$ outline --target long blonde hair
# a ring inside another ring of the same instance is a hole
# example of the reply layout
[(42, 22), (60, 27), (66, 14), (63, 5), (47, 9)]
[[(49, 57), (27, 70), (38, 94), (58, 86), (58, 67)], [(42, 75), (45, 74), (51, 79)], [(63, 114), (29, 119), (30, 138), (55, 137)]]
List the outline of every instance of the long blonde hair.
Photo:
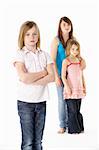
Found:
[(66, 50), (67, 57), (68, 56), (70, 55), (70, 48), (73, 46), (71, 45), (76, 45), (78, 48), (79, 54), (76, 56), (80, 56), (80, 45), (78, 41), (74, 39), (70, 39), (69, 41), (68, 39)]
[(37, 29), (38, 33), (38, 41), (36, 47), (37, 49), (37, 47), (40, 48), (40, 32), (38, 27), (36, 23), (32, 21), (27, 21), (23, 23), (20, 29), (18, 40), (18, 45), (21, 50), (25, 45), (24, 44), (24, 37), (26, 32), (33, 27), (35, 27)]

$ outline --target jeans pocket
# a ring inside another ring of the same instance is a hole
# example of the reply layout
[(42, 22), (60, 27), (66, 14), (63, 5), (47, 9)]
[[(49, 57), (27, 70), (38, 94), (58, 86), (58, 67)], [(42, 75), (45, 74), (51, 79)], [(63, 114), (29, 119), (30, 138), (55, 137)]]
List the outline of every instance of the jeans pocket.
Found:
[(29, 104), (27, 102), (23, 102), (19, 100), (17, 100), (17, 104), (18, 114), (23, 113), (24, 113), (28, 112), (29, 108)]

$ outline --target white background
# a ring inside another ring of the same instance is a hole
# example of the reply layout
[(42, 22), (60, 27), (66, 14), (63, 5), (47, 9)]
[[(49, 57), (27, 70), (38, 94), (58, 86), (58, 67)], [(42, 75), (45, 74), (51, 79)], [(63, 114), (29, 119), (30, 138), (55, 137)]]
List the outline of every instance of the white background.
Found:
[(61, 17), (66, 16), (70, 18), (73, 23), (74, 31), (74, 35), (79, 41), (81, 45), (81, 53), (83, 58), (85, 58), (87, 66), (84, 72), (85, 77), (87, 86), (87, 97), (83, 100), (81, 110), (84, 118), (85, 132), (84, 134), (74, 135), (65, 134), (63, 135), (58, 135), (57, 133), (59, 121), (58, 123), (57, 97), (57, 94), (54, 82), (49, 85), (50, 95), (50, 100), (47, 106), (47, 112), (46, 125), (45, 127), (43, 144), (45, 149), (50, 150), (98, 150), (99, 148), (98, 137), (99, 133), (98, 126), (99, 118), (98, 113), (98, 86), (99, 82), (98, 77), (99, 70), (98, 69), (98, 56), (99, 52), (98, 47), (98, 4), (96, 0), (82, 0), (84, 1), (76, 0), (69, 0), (49, 1), (45, 0), (39, 1), (40, 0), (32, 1), (16, 1), (4, 1), (0, 6), (0, 42), (0, 150), (20, 150), (21, 134), (19, 120), (17, 113), (16, 96), (16, 71), (12, 64), (13, 58), (15, 53), (17, 49), (17, 41), (20, 27), (22, 23), (28, 20), (32, 20), (36, 22), (40, 28), (41, 38), (41, 48), (46, 51), (50, 54), (50, 46), (53, 38), (56, 37), (59, 20)]

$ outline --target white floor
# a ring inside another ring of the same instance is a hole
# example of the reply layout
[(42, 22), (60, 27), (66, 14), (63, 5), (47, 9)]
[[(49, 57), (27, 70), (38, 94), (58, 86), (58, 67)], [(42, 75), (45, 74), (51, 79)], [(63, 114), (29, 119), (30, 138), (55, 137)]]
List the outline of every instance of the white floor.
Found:
[[(47, 116), (46, 125), (44, 135), (44, 142), (45, 150), (98, 150), (98, 141), (97, 132), (97, 128), (96, 124), (91, 124), (92, 120), (91, 122), (89, 115), (88, 117), (87, 114), (83, 113), (84, 110), (82, 106), (82, 111), (81, 109), (84, 118), (85, 132), (80, 134), (70, 134), (66, 133), (62, 134), (61, 135), (57, 133), (57, 132), (59, 128), (58, 123), (59, 125), (58, 117), (57, 113), (58, 113), (56, 108), (55, 107), (55, 102), (49, 102), (50, 105)], [(86, 105), (86, 102), (85, 102), (81, 104), (84, 105)], [(53, 106), (54, 104), (54, 108)], [(87, 118), (89, 117), (89, 119)], [(57, 107), (57, 104), (56, 105)]]
[(44, 131), (46, 132), (48, 133), (45, 134), (44, 139), (45, 145), (44, 143), (45, 149), (46, 150), (46, 149), (51, 150), (96, 150), (98, 148), (97, 143), (96, 131), (94, 130), (85, 130), (85, 133), (79, 134), (80, 135), (75, 134), (77, 135), (72, 134), (72, 135), (67, 133), (60, 135), (61, 134), (57, 134), (57, 129), (52, 129), (50, 128), (48, 132), (47, 132), (47, 130)]
[[(82, 103), (81, 111), (83, 115), (84, 121), (85, 132), (80, 134), (75, 134), (77, 135), (65, 133), (61, 135), (57, 133), (57, 132), (59, 128), (58, 111), (57, 100), (57, 96), (56, 92), (55, 87), (51, 86), (50, 95), (50, 100), (47, 104), (47, 111), (46, 122), (43, 139), (43, 144), (44, 150), (97, 150), (99, 149), (98, 136), (97, 138), (99, 131), (98, 132), (97, 122), (98, 124), (96, 113), (97, 109), (93, 108), (93, 102), (90, 98), (90, 101), (88, 101), (88, 97), (85, 98)], [(0, 150), (20, 150), (21, 139), (21, 135), (19, 119), (17, 112), (16, 101), (14, 101), (15, 97), (15, 93), (13, 91), (11, 101), (6, 101), (5, 106), (0, 107), (0, 116), (1, 120), (0, 127)], [(9, 93), (5, 96), (10, 97)], [(52, 90), (53, 87), (53, 92)]]
[(65, 135), (59, 135), (55, 132), (51, 133), (51, 132), (46, 136), (44, 137), (46, 137), (45, 141), (46, 145), (45, 146), (45, 150), (47, 149), (50, 150), (96, 150), (96, 149), (98, 150), (96, 144), (97, 146), (97, 141), (94, 131), (89, 130), (91, 131), (87, 131), (83, 134), (75, 135), (63, 134)]

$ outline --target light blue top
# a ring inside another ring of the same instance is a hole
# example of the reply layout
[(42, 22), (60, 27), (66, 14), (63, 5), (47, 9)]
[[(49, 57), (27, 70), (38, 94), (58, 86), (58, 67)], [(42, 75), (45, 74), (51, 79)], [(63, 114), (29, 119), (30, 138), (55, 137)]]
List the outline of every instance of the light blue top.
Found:
[(61, 77), (62, 63), (63, 61), (66, 57), (66, 51), (63, 46), (60, 40), (59, 39), (58, 37), (59, 42), (57, 51), (56, 62), (58, 71), (58, 75)]

